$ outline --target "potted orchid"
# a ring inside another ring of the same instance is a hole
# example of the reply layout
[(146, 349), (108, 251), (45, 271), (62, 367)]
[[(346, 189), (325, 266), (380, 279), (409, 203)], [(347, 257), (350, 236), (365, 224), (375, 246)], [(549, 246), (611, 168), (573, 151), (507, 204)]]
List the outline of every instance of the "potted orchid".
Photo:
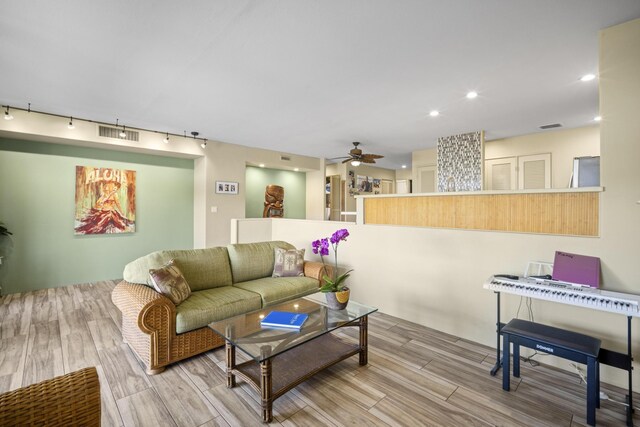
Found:
[(348, 302), (350, 292), (348, 287), (343, 284), (349, 276), (352, 269), (338, 276), (338, 247), (341, 241), (345, 241), (349, 234), (348, 229), (341, 229), (334, 232), (330, 238), (323, 238), (312, 242), (312, 250), (314, 254), (319, 254), (322, 262), (326, 267), (324, 257), (329, 255), (329, 251), (330, 245), (334, 253), (334, 267), (331, 276), (323, 274), (323, 284), (320, 289), (320, 292), (326, 293), (327, 301), (330, 308), (341, 309), (345, 308)]

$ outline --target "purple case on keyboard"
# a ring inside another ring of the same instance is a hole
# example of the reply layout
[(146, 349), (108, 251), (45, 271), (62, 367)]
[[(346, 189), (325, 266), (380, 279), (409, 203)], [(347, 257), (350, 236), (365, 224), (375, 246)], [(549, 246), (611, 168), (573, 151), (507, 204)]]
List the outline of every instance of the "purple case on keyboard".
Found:
[(600, 259), (596, 257), (581, 255), (558, 251), (556, 251), (555, 256), (552, 276), (554, 280), (576, 284), (585, 285), (597, 288), (600, 286)]

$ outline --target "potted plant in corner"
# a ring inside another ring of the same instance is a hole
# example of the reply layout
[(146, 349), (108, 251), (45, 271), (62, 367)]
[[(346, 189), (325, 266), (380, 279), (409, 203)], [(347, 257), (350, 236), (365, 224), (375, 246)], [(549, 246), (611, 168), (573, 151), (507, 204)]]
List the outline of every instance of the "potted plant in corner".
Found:
[[(0, 221), (0, 269), (1, 271), (4, 263), (4, 256), (7, 255), (11, 247), (10, 245), (11, 243), (9, 236), (13, 234), (10, 232), (2, 221)], [(0, 296), (2, 293), (2, 287), (0, 282)], [(7, 244), (4, 240), (8, 240)], [(0, 280), (2, 277), (0, 274)]]
[(312, 250), (314, 254), (319, 254), (323, 265), (325, 264), (324, 257), (329, 255), (329, 247), (333, 248), (334, 256), (334, 269), (331, 278), (326, 274), (323, 275), (323, 286), (321, 286), (320, 291), (326, 294), (327, 303), (329, 308), (341, 310), (345, 308), (348, 303), (350, 292), (349, 288), (344, 285), (345, 281), (349, 276), (352, 269), (338, 276), (338, 247), (341, 241), (345, 241), (349, 234), (348, 230), (344, 229), (339, 229), (329, 238), (322, 238), (312, 242)]

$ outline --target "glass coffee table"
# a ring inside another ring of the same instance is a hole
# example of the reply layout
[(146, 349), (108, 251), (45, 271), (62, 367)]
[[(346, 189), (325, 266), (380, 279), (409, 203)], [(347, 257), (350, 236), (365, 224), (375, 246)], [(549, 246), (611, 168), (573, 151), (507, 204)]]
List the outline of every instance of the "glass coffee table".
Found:
[[(252, 312), (209, 324), (210, 328), (225, 338), (226, 354), (227, 387), (231, 388), (236, 385), (236, 375), (253, 387), (261, 395), (262, 417), (264, 422), (271, 422), (273, 401), (317, 373), (345, 359), (358, 354), (360, 365), (367, 365), (367, 316), (378, 309), (350, 301), (344, 310), (332, 310), (326, 306), (324, 294), (317, 293)], [(300, 330), (261, 327), (260, 320), (272, 311), (283, 311), (309, 314), (307, 319)], [(359, 327), (359, 344), (347, 342), (329, 333), (341, 327)], [(252, 360), (236, 365), (236, 347), (250, 356)]]

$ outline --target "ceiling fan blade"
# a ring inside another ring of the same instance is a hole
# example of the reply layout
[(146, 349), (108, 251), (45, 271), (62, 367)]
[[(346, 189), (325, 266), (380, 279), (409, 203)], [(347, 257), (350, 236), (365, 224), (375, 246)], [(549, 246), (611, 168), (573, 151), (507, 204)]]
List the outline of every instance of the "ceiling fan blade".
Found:
[(352, 158), (347, 158), (347, 159), (341, 162), (342, 163), (344, 164), (345, 163), (349, 162), (353, 160)]
[(349, 156), (343, 156), (339, 157), (329, 158), (326, 160), (332, 160), (347, 159), (351, 159), (351, 157)]
[(362, 157), (364, 158), (358, 159), (363, 163), (375, 164), (376, 163), (374, 159), (368, 158)]
[(374, 159), (379, 159), (384, 157), (385, 156), (374, 154), (365, 154), (361, 157), (365, 158)]

